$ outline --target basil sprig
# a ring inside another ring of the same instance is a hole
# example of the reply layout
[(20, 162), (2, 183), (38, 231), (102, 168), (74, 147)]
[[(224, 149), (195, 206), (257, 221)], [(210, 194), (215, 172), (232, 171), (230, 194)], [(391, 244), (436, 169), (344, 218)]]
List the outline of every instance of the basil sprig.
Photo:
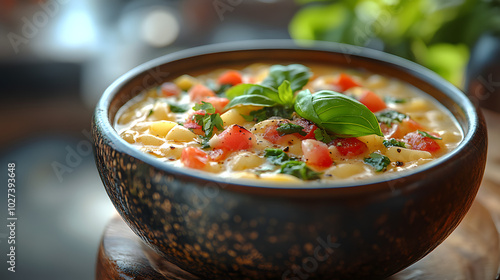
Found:
[(271, 65), (269, 74), (264, 80), (261, 85), (255, 84), (242, 84), (234, 86), (226, 91), (226, 95), (231, 101), (226, 107), (228, 109), (238, 105), (250, 105), (267, 107), (271, 107), (279, 105), (289, 108), (293, 107), (295, 99), (294, 93), (299, 90), (308, 83), (309, 79), (313, 73), (305, 66), (298, 64), (292, 64), (287, 66), (279, 65)]
[(231, 88), (226, 92), (226, 96), (231, 99), (230, 103), (225, 108), (231, 108), (238, 105), (248, 105), (268, 107), (272, 107), (277, 105), (281, 105), (285, 107), (293, 107), (295, 97), (288, 80), (286, 80), (276, 89), (262, 85), (246, 84), (241, 84)]
[(290, 82), (292, 92), (295, 92), (303, 88), (308, 82), (312, 74), (309, 68), (303, 65), (297, 64), (292, 64), (287, 66), (279, 65), (275, 65), (271, 66), (269, 70), (269, 74), (262, 83), (265, 87), (266, 86), (277, 89), (281, 85), (286, 81)]
[(309, 90), (305, 90), (298, 93), (294, 107), (298, 115), (317, 124), (319, 127), (343, 137), (357, 137), (374, 134), (383, 136), (376, 117), (367, 107), (358, 101), (341, 93), (325, 90), (312, 94)]
[[(231, 100), (226, 107), (228, 109), (240, 105), (249, 105), (267, 107), (280, 107), (286, 110), (294, 108), (298, 115), (314, 123), (328, 132), (344, 137), (356, 137), (373, 134), (383, 136), (376, 117), (367, 107), (356, 100), (340, 93), (325, 90), (312, 94), (307, 90), (299, 92), (295, 97), (294, 93), (307, 84), (312, 74), (306, 66), (295, 64), (286, 66), (275, 65), (270, 68), (270, 72), (261, 85), (251, 84), (241, 84), (226, 90), (226, 96)], [(316, 136), (324, 141), (328, 140), (328, 134)]]

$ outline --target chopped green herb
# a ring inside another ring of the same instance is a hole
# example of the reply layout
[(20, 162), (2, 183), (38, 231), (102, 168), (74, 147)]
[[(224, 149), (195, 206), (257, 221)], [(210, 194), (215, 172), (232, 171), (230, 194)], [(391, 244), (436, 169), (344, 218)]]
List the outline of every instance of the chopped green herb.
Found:
[(331, 136), (323, 129), (319, 128), (317, 128), (314, 132), (316, 140), (321, 141), (327, 144), (331, 142), (332, 140)]
[(149, 117), (155, 112), (153, 111), (155, 110), (151, 109), (148, 114), (147, 117)]
[(276, 130), (279, 134), (281, 136), (289, 134), (298, 133), (302, 136), (306, 136), (308, 134), (307, 133), (303, 131), (304, 127), (291, 123), (281, 123)]
[(408, 102), (407, 101), (407, 100), (403, 98), (398, 98), (390, 96), (386, 96), (384, 99), (385, 102), (388, 103), (400, 104)]
[(201, 126), (203, 131), (205, 132), (205, 137), (212, 138), (215, 127), (216, 128), (223, 131), (223, 121), (218, 113), (214, 115), (215, 109), (212, 104), (203, 101), (199, 104), (196, 104), (192, 109), (197, 111), (201, 110), (205, 111), (206, 115), (197, 114), (193, 116), (196, 123)]
[(201, 144), (201, 148), (204, 149), (210, 148), (210, 144), (209, 143), (210, 137), (204, 136), (199, 136), (202, 140), (203, 141), (199, 144)]
[(291, 160), (291, 159), (283, 150), (279, 149), (266, 149), (265, 152), (264, 156), (266, 157), (268, 161), (276, 165), (281, 165)]
[(385, 124), (390, 127), (391, 127), (393, 123), (400, 123), (409, 116), (402, 113), (392, 110), (384, 110), (384, 111), (376, 113), (375, 116), (376, 116), (378, 121)]
[(417, 132), (421, 135), (425, 137), (427, 137), (431, 139), (438, 140), (442, 140), (442, 138), (441, 137), (437, 137), (430, 134), (428, 132), (417, 130)]
[(371, 153), (368, 158), (365, 158), (364, 161), (365, 163), (370, 165), (374, 168), (376, 172), (382, 172), (388, 169), (387, 168), (387, 167), (391, 162), (389, 158), (385, 156), (378, 153)]
[(280, 170), (279, 173), (291, 175), (303, 180), (311, 180), (320, 179), (320, 175), (323, 173), (316, 172), (311, 169), (307, 166), (305, 162), (299, 161), (289, 161), (282, 165)]
[(167, 103), (169, 106), (171, 112), (176, 113), (183, 113), (187, 111), (188, 111), (189, 107), (188, 106), (190, 105), (184, 104), (179, 104), (167, 102)]
[(399, 147), (406, 148), (406, 146), (405, 142), (399, 141), (395, 139), (392, 139), (388, 140), (384, 140), (383, 143), (385, 147)]
[(207, 114), (211, 114), (215, 113), (215, 109), (212, 104), (209, 103), (204, 101), (201, 101), (201, 103), (195, 104), (195, 105), (192, 109), (196, 111), (202, 110), (206, 112)]

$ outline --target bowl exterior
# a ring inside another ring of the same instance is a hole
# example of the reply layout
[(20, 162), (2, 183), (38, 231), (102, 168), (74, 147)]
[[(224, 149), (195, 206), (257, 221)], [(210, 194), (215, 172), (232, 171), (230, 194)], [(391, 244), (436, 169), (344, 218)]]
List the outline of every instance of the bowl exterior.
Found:
[[(466, 146), (438, 165), (403, 177), (351, 187), (325, 187), (309, 189), (265, 188), (247, 186), (233, 181), (224, 182), (199, 177), (195, 170), (178, 170), (146, 156), (140, 158), (133, 149), (117, 141), (109, 122), (97, 108), (92, 129), (96, 163), (105, 188), (115, 207), (130, 227), (152, 248), (171, 262), (188, 271), (207, 279), (382, 279), (403, 269), (423, 257), (445, 239), (459, 223), (471, 205), (481, 182), (485, 164), (487, 140), (484, 120), (478, 114), (476, 123), (465, 124), (468, 135)], [(241, 52), (241, 60), (272, 60), (260, 52), (252, 57), (251, 52)], [(116, 94), (110, 95), (106, 106), (112, 107), (123, 88), (115, 85)], [(175, 63), (161, 62), (173, 70)], [(221, 51), (219, 60), (228, 56)], [(113, 113), (111, 109), (107, 116), (112, 118)]]

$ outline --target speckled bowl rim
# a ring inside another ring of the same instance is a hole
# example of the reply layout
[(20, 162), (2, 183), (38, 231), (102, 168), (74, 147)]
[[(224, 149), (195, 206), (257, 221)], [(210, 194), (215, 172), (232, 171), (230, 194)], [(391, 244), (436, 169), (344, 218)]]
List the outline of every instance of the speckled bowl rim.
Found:
[[(190, 177), (194, 179), (215, 183), (227, 190), (258, 192), (264, 193), (265, 189), (272, 189), (281, 194), (285, 194), (291, 190), (299, 191), (299, 194), (306, 190), (310, 192), (314, 190), (320, 195), (324, 189), (335, 189), (344, 193), (356, 194), (363, 193), (367, 190), (371, 193), (381, 191), (386, 191), (389, 186), (392, 190), (407, 186), (404, 179), (400, 183), (388, 184), (388, 182), (408, 178), (415, 175), (435, 169), (463, 152), (477, 133), (480, 121), (476, 108), (464, 93), (432, 71), (415, 63), (393, 55), (375, 50), (338, 43), (284, 40), (250, 40), (201, 46), (180, 51), (157, 58), (136, 67), (119, 78), (106, 89), (98, 103), (94, 115), (98, 127), (108, 139), (107, 143), (120, 152), (131, 156), (169, 174)], [(454, 150), (431, 162), (413, 169), (399, 172), (395, 174), (388, 174), (365, 179), (350, 181), (346, 180), (327, 182), (307, 182), (287, 185), (266, 181), (234, 179), (217, 176), (207, 172), (195, 172), (191, 169), (176, 167), (138, 150), (121, 138), (114, 129), (108, 117), (110, 104), (113, 99), (128, 82), (148, 70), (173, 61), (222, 52), (264, 50), (281, 50), (290, 50), (317, 51), (344, 54), (361, 59), (368, 59), (406, 72), (412, 76), (431, 85), (459, 106), (465, 116), (467, 123), (466, 127), (461, 127), (464, 137), (462, 141)]]

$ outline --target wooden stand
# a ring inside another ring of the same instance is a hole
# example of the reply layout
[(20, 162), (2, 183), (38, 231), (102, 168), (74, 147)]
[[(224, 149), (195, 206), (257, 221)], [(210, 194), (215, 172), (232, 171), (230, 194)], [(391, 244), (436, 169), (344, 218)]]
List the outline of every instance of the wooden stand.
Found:
[[(482, 280), (495, 279), (499, 261), (499, 238), (494, 224), (486, 208), (476, 201), (464, 220), (448, 239), (429, 255), (415, 264), (391, 277), (387, 280), (461, 279), (466, 280)], [(141, 241), (127, 226), (120, 217), (114, 217), (106, 228), (98, 253), (96, 276), (96, 280), (139, 279), (153, 279), (164, 280), (168, 279), (185, 280), (194, 280), (199, 278), (183, 270), (163, 259)]]

